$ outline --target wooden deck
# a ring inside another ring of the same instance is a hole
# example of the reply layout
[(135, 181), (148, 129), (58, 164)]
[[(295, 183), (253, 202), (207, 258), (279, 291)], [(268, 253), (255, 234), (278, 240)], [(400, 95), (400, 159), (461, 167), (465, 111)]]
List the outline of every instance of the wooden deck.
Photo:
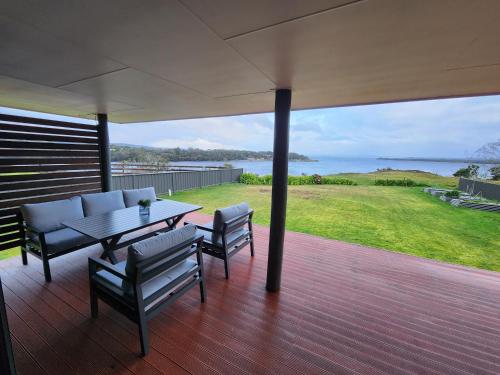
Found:
[[(256, 255), (253, 260), (245, 249), (232, 259), (230, 281), (224, 279), (223, 262), (205, 257), (208, 299), (204, 305), (200, 304), (198, 290), (193, 290), (150, 323), (152, 351), (144, 360), (138, 357), (139, 343), (136, 326), (101, 303), (100, 318), (91, 321), (89, 314), (87, 256), (101, 253), (98, 246), (53, 260), (53, 283), (44, 283), (41, 261), (30, 257), (30, 266), (22, 267), (19, 256), (0, 263), (17, 368), (20, 374), (183, 374), (241, 374), (401, 373), (428, 374), (500, 374), (500, 274), (441, 263), (291, 232), (287, 232), (282, 287), (280, 294), (267, 294), (265, 290), (266, 262), (268, 228), (256, 226)], [(206, 218), (198, 214), (190, 217), (203, 223)]]

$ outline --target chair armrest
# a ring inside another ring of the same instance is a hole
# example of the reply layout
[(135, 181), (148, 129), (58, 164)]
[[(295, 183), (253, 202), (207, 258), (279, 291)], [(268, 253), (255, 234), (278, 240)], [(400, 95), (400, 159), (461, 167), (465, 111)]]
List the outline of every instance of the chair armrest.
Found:
[(197, 224), (188, 222), (184, 222), (184, 225), (192, 224), (196, 226), (199, 229), (204, 230), (210, 232), (214, 232), (216, 231), (212, 228)]
[(99, 267), (124, 280), (129, 280), (128, 276), (115, 266), (99, 258), (91, 257), (88, 258), (89, 266), (89, 270), (92, 276), (96, 273), (97, 269), (97, 267)]
[(30, 233), (38, 236), (41, 232), (36, 231), (35, 229), (30, 226), (25, 222), (23, 222), (23, 226), (26, 233)]

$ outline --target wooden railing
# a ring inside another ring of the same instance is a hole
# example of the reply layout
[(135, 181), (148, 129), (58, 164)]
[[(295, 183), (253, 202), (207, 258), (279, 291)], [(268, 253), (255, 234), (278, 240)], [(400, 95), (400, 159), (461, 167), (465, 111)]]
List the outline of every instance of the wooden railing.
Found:
[(225, 169), (225, 167), (215, 166), (186, 165), (173, 165), (157, 163), (158, 164), (150, 163), (119, 162), (112, 162), (112, 175), (123, 175), (138, 174), (155, 173), (175, 171), (192, 171), (215, 170)]

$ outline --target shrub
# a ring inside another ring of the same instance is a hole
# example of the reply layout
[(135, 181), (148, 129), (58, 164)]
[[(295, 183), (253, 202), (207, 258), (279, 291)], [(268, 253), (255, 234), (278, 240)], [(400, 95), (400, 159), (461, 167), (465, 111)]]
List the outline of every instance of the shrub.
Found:
[[(288, 176), (288, 185), (314, 185), (324, 184), (347, 185), (358, 185), (353, 181), (348, 179), (342, 178), (324, 177), (316, 174), (311, 176), (306, 175), (298, 176)], [(272, 176), (268, 175), (260, 176), (255, 174), (249, 173), (243, 173), (240, 177), (239, 182), (244, 184), (255, 185), (272, 185)]]
[(497, 166), (490, 168), (489, 171), (491, 173), (493, 181), (494, 180), (500, 180), (500, 165), (497, 165)]
[(322, 184), (335, 185), (357, 185), (357, 183), (351, 180), (344, 178), (324, 177), (323, 177), (321, 182)]
[(456, 190), (452, 190), (445, 193), (445, 196), (449, 198), (456, 199), (460, 198), (460, 191)]
[(322, 176), (318, 174), (314, 174), (311, 176), (313, 180), (314, 185), (315, 184), (321, 184), (322, 182)]
[(427, 184), (408, 179), (404, 178), (406, 179), (376, 179), (374, 182), (375, 185), (384, 186), (401, 186), (408, 187), (423, 186), (427, 186)]
[(479, 166), (474, 164), (469, 164), (466, 168), (462, 168), (456, 171), (453, 175), (453, 176), (457, 177), (472, 178), (477, 177), (479, 172)]
[(314, 180), (312, 176), (288, 176), (288, 184), (291, 185), (310, 185), (314, 184)]

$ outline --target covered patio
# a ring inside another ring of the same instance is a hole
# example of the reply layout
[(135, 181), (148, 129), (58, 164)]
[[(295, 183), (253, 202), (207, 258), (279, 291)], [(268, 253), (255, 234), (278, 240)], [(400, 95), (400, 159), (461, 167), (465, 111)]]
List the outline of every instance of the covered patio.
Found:
[[(5, 36), (0, 42), (0, 106), (86, 119), (80, 123), (0, 114), (0, 251), (24, 245), (25, 237), (19, 205), (66, 198), (82, 193), (112, 191), (108, 124), (187, 119), (269, 112), (275, 112), (272, 204), (270, 228), (255, 226), (256, 257), (252, 259), (243, 251), (233, 258), (232, 279), (224, 280), (218, 260), (206, 258), (208, 300), (201, 306), (191, 291), (150, 322), (151, 353), (140, 359), (135, 327), (104, 304), (99, 319), (90, 319), (87, 258), (103, 250), (95, 245), (52, 260), (54, 281), (44, 282), (42, 263), (34, 260), (24, 267), (19, 256), (0, 263), (8, 320), (1, 315), (0, 370), (19, 374), (172, 373), (399, 373), (500, 374), (500, 276), (496, 273), (457, 266), (285, 231), (286, 215), (290, 110), (500, 94), (500, 51), (498, 47), (500, 1), (488, 0), (401, 1), (397, 0), (253, 1), (220, 0), (209, 2), (195, 0), (147, 1), (68, 1), (34, 2), (21, 0), (0, 4), (0, 29)], [(192, 221), (207, 221), (199, 214), (189, 214)], [(14, 362), (8, 348), (10, 328)]]
[[(305, 374), (335, 373), (496, 374), (500, 373), (500, 318), (498, 312), (498, 296), (500, 292), (500, 276), (494, 272), (482, 271), (291, 232), (286, 232), (282, 287), (279, 294), (269, 294), (264, 290), (269, 228), (255, 226), (256, 257), (252, 258), (244, 250), (232, 259), (232, 279), (224, 280), (222, 263), (213, 257), (205, 260), (208, 300), (200, 306), (197, 291), (191, 291), (150, 323), (151, 353), (142, 359), (137, 356), (138, 343), (135, 325), (113, 310), (103, 305), (101, 316), (93, 321), (89, 314), (87, 257), (99, 254), (101, 249), (97, 246), (54, 260), (54, 281), (45, 283), (41, 263), (33, 261), (25, 268), (18, 257), (0, 263), (0, 273), (3, 283), (17, 369), (19, 374), (84, 374), (129, 373), (144, 374), (206, 373)], [(191, 213), (190, 220), (203, 223), (208, 217)]]

